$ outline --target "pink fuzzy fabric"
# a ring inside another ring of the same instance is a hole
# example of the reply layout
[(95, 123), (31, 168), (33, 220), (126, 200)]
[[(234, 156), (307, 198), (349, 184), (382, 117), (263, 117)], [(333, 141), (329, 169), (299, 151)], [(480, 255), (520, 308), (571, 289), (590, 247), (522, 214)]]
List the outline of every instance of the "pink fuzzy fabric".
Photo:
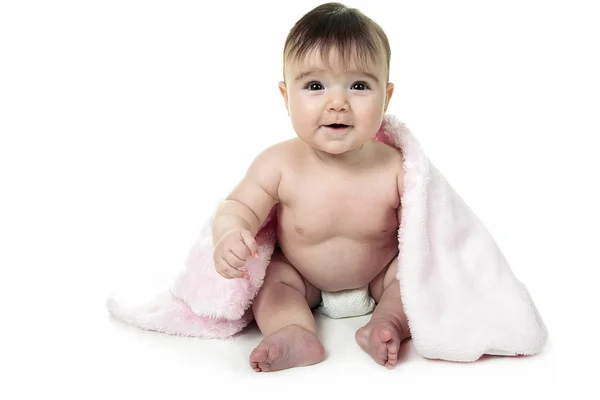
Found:
[[(534, 354), (541, 351), (547, 339), (547, 331), (525, 286), (517, 280), (489, 232), (424, 154), (418, 142), (401, 121), (387, 114), (375, 139), (402, 150), (405, 170), (404, 193), (400, 193), (402, 201), (402, 219), (398, 232), (400, 253), (397, 276), (414, 345), (418, 353), (424, 357), (456, 361), (473, 361), (485, 354), (508, 355)], [(226, 338), (240, 332), (252, 319), (251, 305), (263, 282), (267, 266), (276, 246), (276, 206), (256, 237), (259, 248), (259, 258), (250, 260), (246, 265), (249, 275), (247, 279), (224, 280), (216, 271), (212, 259), (213, 245), (211, 231), (213, 213), (203, 227), (198, 240), (191, 250), (184, 270), (171, 285), (169, 291), (142, 305), (129, 308), (113, 298), (108, 299), (107, 308), (116, 318), (142, 329), (158, 331), (170, 334), (208, 338)]]

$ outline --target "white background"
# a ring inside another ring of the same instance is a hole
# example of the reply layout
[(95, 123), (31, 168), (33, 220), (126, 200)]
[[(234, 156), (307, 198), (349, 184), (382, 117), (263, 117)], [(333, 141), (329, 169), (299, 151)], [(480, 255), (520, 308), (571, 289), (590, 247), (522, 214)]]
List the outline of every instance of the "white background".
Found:
[(285, 37), (295, 21), (320, 2), (302, 1), (271, 3), (260, 1), (185, 2), (123, 1), (5, 1), (0, 4), (0, 229), (1, 376), (0, 397), (8, 399), (55, 394), (64, 398), (220, 398), (227, 392), (239, 398), (365, 397), (441, 394), (466, 398), (526, 397), (565, 390), (576, 398), (593, 398), (590, 390), (598, 392), (598, 181), (597, 149), (600, 105), (599, 14), (593, 1), (449, 1), (348, 1), (378, 22), (387, 32), (392, 48), (391, 79), (397, 86), (389, 111), (402, 119), (421, 142), (427, 154), (493, 233), (519, 279), (527, 285), (551, 333), (545, 353), (525, 359), (491, 358), (470, 365), (423, 360), (407, 342), (400, 365), (391, 372), (375, 364), (354, 344), (353, 333), (366, 320), (318, 321), (329, 359), (317, 366), (270, 374), (256, 374), (247, 366), (247, 356), (261, 338), (255, 329), (227, 342), (177, 338), (138, 330), (110, 319), (103, 305), (110, 291), (125, 281), (150, 282), (164, 288), (180, 268), (201, 224), (216, 200), (234, 186), (253, 157), (266, 146), (294, 135), (276, 85), (281, 78), (281, 54)]

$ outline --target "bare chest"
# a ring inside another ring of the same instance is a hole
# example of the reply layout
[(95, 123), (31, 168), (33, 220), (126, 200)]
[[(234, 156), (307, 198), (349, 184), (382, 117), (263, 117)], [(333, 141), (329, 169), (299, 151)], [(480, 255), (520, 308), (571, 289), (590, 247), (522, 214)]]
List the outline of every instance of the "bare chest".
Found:
[(392, 173), (367, 173), (355, 176), (318, 174), (299, 174), (291, 179), (289, 184), (282, 185), (278, 215), (280, 227), (284, 235), (308, 244), (321, 242), (336, 237), (343, 237), (360, 242), (370, 242), (396, 234), (398, 223), (396, 211), (400, 203), (396, 175)]

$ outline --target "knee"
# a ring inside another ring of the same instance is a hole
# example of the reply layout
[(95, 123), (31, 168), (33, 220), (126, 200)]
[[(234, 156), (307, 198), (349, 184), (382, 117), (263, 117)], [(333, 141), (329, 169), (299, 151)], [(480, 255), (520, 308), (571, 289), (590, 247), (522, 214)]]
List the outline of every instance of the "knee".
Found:
[[(277, 283), (269, 282), (265, 280), (254, 299), (252, 304), (253, 310), (258, 307), (265, 303), (269, 303), (273, 301)], [(275, 290), (274, 288), (275, 285)]]
[(304, 280), (298, 271), (281, 256), (275, 253), (266, 271), (266, 275), (261, 290), (265, 289), (265, 291), (275, 290), (282, 285), (293, 288), (305, 296), (306, 288)]
[(265, 302), (275, 301), (282, 296), (289, 295), (291, 289), (301, 295), (305, 296), (306, 289), (302, 278), (297, 271), (280, 259), (274, 257), (267, 268), (266, 275), (263, 283), (254, 300), (253, 304), (258, 306)]

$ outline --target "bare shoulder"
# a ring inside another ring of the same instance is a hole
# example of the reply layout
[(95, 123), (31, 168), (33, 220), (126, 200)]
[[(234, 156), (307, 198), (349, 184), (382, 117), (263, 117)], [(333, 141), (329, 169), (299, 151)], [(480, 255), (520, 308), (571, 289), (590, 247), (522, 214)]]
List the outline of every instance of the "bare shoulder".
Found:
[(390, 145), (376, 141), (374, 140), (377, 158), (383, 163), (386, 170), (391, 171), (397, 176), (398, 186), (399, 191), (403, 191), (405, 173), (404, 168), (404, 158), (401, 150)]
[(282, 172), (290, 161), (290, 155), (293, 154), (293, 139), (285, 141), (279, 142), (268, 147), (261, 151), (253, 160), (249, 166), (244, 181), (252, 182), (263, 188), (273, 198), (278, 199), (279, 184), (281, 180)]
[(283, 170), (291, 168), (296, 168), (306, 155), (306, 145), (298, 137), (290, 139), (275, 144), (265, 150), (266, 157), (277, 163), (279, 167)]
[(298, 144), (296, 139), (291, 139), (276, 143), (268, 147), (259, 153), (251, 164), (251, 167), (256, 167), (262, 170), (266, 168), (272, 169), (281, 172), (290, 161), (298, 152)]

